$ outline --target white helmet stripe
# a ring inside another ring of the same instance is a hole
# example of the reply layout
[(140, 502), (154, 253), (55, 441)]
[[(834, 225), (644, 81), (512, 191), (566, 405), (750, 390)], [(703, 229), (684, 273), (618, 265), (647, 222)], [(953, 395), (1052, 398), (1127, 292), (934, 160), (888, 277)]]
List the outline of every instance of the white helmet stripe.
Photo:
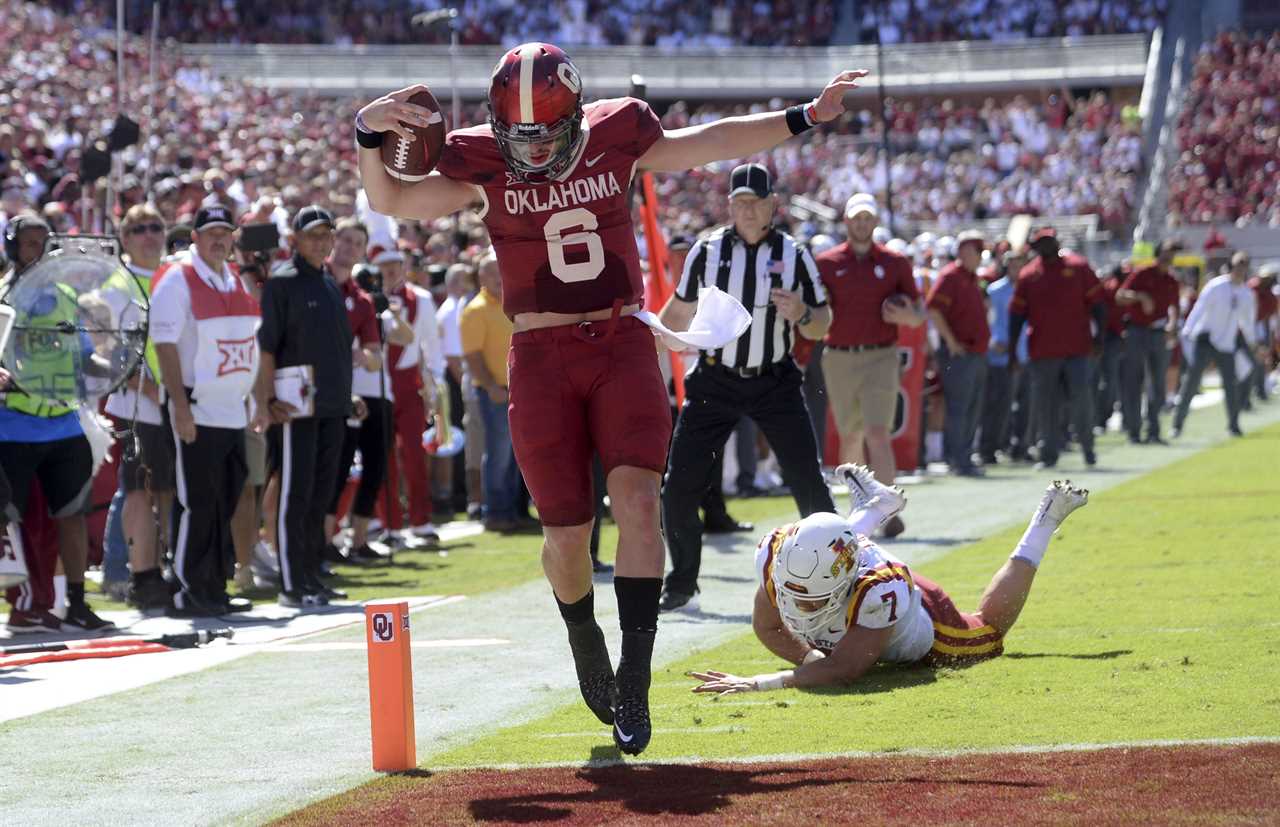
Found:
[(520, 54), (520, 85), (519, 94), (521, 123), (534, 123), (533, 80), (534, 66), (538, 53), (537, 45), (530, 44), (523, 47)]

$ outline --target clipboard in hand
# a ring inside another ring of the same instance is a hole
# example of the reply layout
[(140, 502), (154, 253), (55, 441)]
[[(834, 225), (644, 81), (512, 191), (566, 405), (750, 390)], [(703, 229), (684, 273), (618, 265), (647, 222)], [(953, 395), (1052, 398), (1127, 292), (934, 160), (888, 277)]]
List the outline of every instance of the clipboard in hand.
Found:
[(298, 365), (276, 369), (274, 376), (274, 392), (276, 399), (292, 406), (295, 410), (292, 417), (308, 417), (314, 415), (314, 370), (312, 365)]

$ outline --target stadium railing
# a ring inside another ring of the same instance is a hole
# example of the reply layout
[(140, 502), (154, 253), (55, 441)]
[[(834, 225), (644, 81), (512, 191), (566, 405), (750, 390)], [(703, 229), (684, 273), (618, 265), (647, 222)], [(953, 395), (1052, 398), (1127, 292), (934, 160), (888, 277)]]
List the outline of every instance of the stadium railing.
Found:
[[(893, 94), (992, 90), (1061, 85), (1139, 85), (1145, 75), (1149, 35), (1141, 34), (997, 42), (958, 42), (885, 46), (882, 61), (885, 85)], [(876, 46), (800, 49), (749, 48), (668, 50), (646, 47), (583, 48), (570, 50), (584, 75), (593, 98), (627, 94), (633, 74), (644, 76), (649, 96), (656, 99), (700, 98), (760, 100), (763, 96), (810, 96), (843, 68), (877, 68)], [(270, 87), (334, 94), (379, 92), (423, 81), (439, 92), (447, 91), (450, 75), (450, 49), (446, 46), (345, 46), (185, 44), (179, 47), (185, 58), (206, 60), (214, 72)], [(470, 46), (458, 48), (455, 56), (460, 95), (467, 99), (483, 98), (500, 46)], [(854, 94), (875, 95), (875, 82)]]

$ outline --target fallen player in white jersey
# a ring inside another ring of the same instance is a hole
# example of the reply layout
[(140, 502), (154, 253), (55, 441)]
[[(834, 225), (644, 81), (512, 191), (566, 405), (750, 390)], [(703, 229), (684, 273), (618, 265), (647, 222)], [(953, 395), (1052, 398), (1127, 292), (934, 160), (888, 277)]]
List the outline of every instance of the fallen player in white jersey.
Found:
[(960, 612), (942, 589), (872, 542), (869, 536), (906, 506), (903, 490), (879, 483), (865, 466), (844, 464), (836, 470), (850, 490), (851, 510), (848, 518), (822, 512), (774, 530), (758, 545), (756, 563), (760, 581), (753, 608), (753, 629), (768, 650), (798, 666), (794, 669), (746, 677), (710, 670), (688, 674), (701, 682), (692, 691), (719, 694), (853, 683), (877, 662), (955, 665), (998, 656), (1003, 650), (1003, 638), (1016, 622), (1053, 533), (1070, 513), (1087, 503), (1088, 491), (1057, 480), (1047, 489), (1020, 542), (985, 590), (975, 614)]

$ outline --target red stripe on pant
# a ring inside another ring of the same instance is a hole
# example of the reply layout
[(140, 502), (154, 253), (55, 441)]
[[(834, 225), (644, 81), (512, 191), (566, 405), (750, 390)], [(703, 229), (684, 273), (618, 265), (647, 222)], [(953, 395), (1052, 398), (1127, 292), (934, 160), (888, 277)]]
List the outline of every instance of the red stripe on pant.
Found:
[(38, 481), (32, 481), (25, 511), (22, 517), (21, 530), (25, 562), (28, 570), (28, 579), (25, 583), (6, 589), (6, 598), (13, 607), (27, 611), (47, 611), (52, 609), (54, 601), (53, 579), (58, 559), (58, 529), (56, 523), (48, 513), (48, 505)]
[[(420, 394), (422, 386), (419, 370), (416, 366), (410, 369), (391, 371), (391, 382), (394, 396), (393, 409), (394, 438), (387, 464), (387, 484), (392, 485), (391, 514), (383, 515), (387, 526), (397, 530), (405, 527), (398, 494), (401, 470), (408, 496), (409, 526), (417, 526), (431, 521), (432, 511), (431, 495), (426, 452), (421, 439), (426, 428), (426, 406)], [(386, 499), (385, 491), (378, 499), (378, 508), (385, 511)]]

